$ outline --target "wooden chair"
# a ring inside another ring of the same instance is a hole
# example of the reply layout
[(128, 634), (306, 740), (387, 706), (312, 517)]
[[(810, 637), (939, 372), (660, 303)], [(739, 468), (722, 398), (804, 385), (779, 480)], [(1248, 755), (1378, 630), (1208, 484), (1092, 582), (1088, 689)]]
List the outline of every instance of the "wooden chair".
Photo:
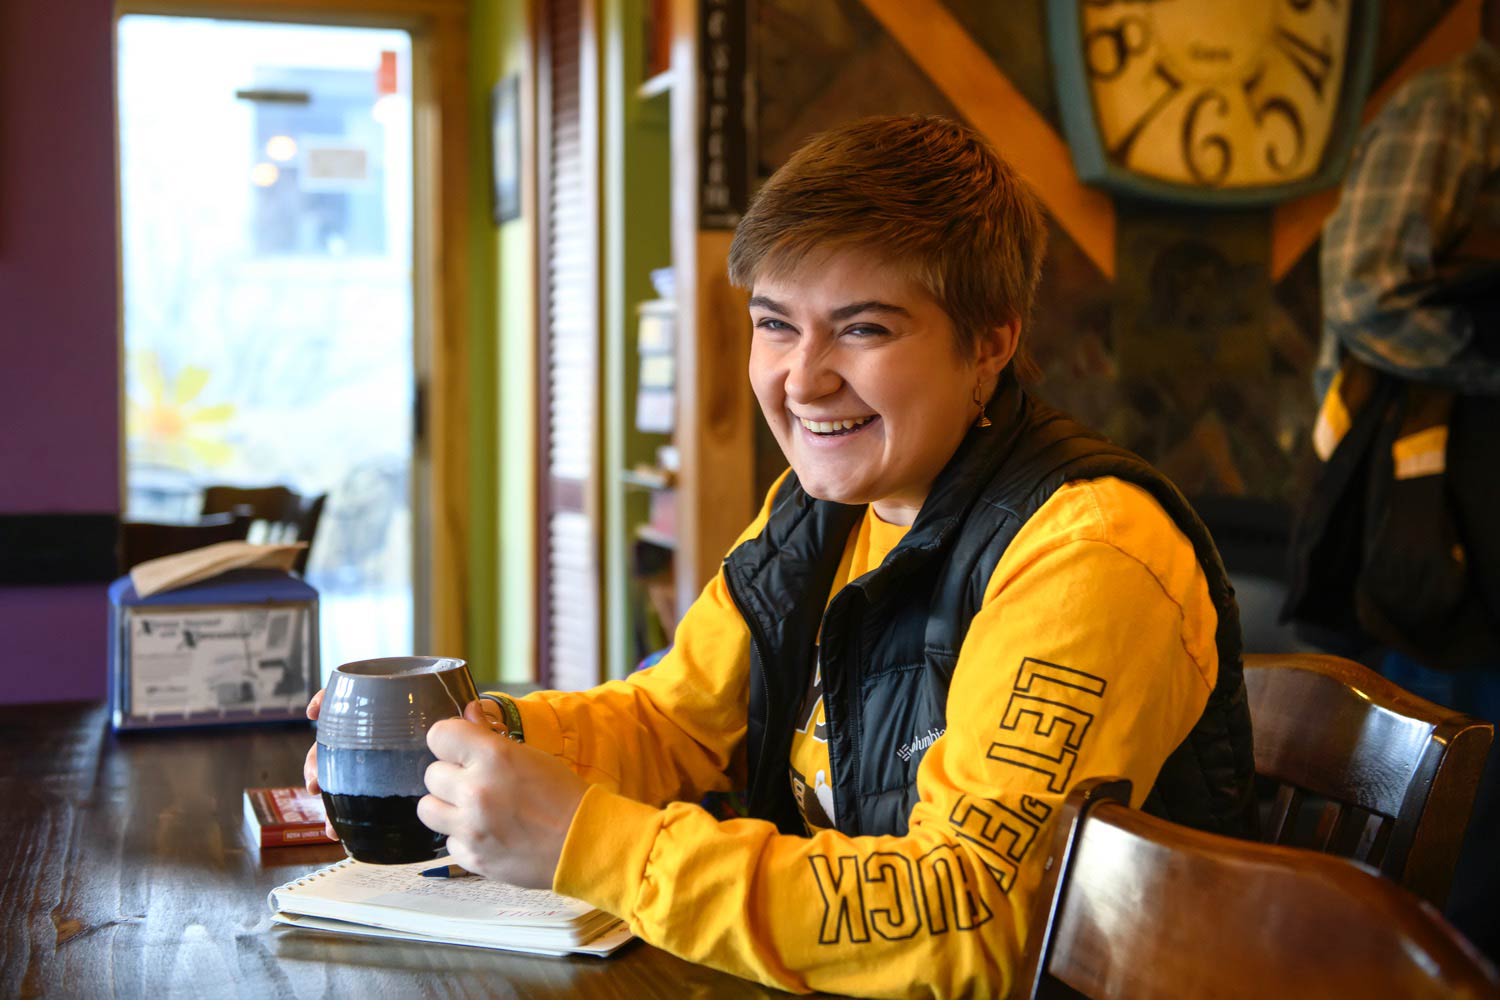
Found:
[(274, 543), (307, 542), (309, 546), (298, 555), (293, 568), (299, 576), (304, 576), (319, 521), (327, 498), (326, 494), (306, 498), (285, 486), (246, 488), (217, 485), (204, 488), (202, 510), (203, 514), (246, 509), (252, 520), (252, 537), (255, 542)]
[(251, 525), (251, 517), (246, 513), (218, 513), (203, 516), (198, 522), (182, 524), (145, 522), (122, 522), (119, 549), (121, 573), (126, 573), (137, 564), (149, 560), (221, 542), (246, 539)]
[(1412, 695), (1362, 665), (1328, 654), (1245, 655), (1245, 678), (1251, 711), (1257, 776), (1276, 791), (1262, 825), (1262, 838), (1271, 843), (1316, 849), (1363, 861), (1439, 907), (1445, 904), (1481, 774), (1494, 732), (1492, 725)]
[(1023, 961), (1011, 994), (1017, 998), (1070, 992), (1102, 998), (1324, 998), (1497, 997), (1500, 987), (1493, 969), (1425, 903), (1365, 865), (1330, 855), (1228, 838), (1175, 825), (1128, 807), (1129, 781), (1097, 778), (1080, 783), (1062, 806), (1033, 913)]

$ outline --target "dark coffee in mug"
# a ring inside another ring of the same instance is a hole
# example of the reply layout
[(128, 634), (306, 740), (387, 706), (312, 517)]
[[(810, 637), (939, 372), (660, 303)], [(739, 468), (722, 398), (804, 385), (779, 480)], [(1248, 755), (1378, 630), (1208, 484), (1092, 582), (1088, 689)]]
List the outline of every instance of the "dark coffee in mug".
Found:
[(340, 838), (350, 856), (360, 861), (383, 864), (409, 863), (431, 859), (445, 852), (446, 836), (429, 829), (417, 818), (416, 807), (421, 795), (376, 797), (357, 795), (337, 795), (324, 790), (323, 799), (330, 822), (334, 822)]

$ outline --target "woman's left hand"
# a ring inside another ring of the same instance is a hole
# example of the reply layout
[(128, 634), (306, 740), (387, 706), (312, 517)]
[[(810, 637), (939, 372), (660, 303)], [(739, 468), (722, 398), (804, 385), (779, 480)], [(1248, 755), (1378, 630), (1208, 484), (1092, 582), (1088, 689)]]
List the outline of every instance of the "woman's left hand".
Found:
[(426, 743), (438, 760), (426, 769), (425, 782), (429, 792), (418, 804), (418, 817), (429, 827), (448, 836), (448, 849), (461, 866), (480, 875), (531, 888), (550, 888), (570, 824), (588, 786), (562, 760), (498, 733), (478, 700), (467, 706), (463, 719), (445, 719), (430, 727)]

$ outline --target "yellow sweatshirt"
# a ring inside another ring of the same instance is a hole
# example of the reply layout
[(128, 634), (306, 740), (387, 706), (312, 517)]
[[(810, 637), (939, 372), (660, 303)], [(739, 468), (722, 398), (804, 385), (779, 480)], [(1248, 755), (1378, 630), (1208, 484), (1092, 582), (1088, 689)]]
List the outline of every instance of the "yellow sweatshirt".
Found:
[[(1147, 795), (1165, 758), (1185, 737), (1203, 710), (1217, 673), (1216, 614), (1191, 545), (1147, 491), (1107, 477), (1064, 485), (1022, 528), (997, 566), (961, 649), (948, 696), (946, 731), (920, 754), (917, 801), (905, 836), (848, 836), (828, 827), (809, 837), (780, 835), (769, 822), (747, 819), (719, 822), (694, 802), (705, 792), (742, 786), (749, 671), (749, 633), (718, 575), (683, 617), (671, 652), (655, 667), (582, 693), (542, 692), (516, 701), (528, 743), (562, 757), (590, 784), (568, 833), (553, 888), (623, 917), (639, 937), (676, 955), (788, 990), (871, 996), (1001, 997), (1008, 992), (1018, 962), (1054, 816), (1070, 784), (1098, 775), (1130, 778), (1136, 805)], [(760, 533), (776, 487), (742, 540)], [(885, 554), (867, 550), (872, 565)]]

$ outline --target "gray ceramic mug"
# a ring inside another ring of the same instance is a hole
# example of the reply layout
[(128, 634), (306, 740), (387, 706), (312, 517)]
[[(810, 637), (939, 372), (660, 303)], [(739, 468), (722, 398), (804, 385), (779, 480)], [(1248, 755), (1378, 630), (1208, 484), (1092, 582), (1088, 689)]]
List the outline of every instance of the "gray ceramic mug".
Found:
[(351, 858), (372, 863), (412, 863), (444, 854), (446, 836), (429, 829), (417, 818), (416, 805), (425, 792), (424, 769), (436, 759), (426, 745), (427, 730), (438, 720), (462, 716), (465, 706), (478, 697), (469, 669), (462, 659), (421, 656), (375, 658), (338, 665), (328, 680), (316, 730), (318, 778), (327, 814)]

